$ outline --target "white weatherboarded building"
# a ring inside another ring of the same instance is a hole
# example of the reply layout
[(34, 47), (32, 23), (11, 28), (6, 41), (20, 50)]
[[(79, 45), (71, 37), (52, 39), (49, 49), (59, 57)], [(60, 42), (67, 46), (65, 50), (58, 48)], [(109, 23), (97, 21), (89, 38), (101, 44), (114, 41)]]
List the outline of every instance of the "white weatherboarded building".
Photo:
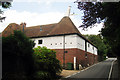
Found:
[(20, 24), (20, 25), (13, 23), (9, 24), (6, 29), (2, 32), (2, 36), (7, 36), (11, 33), (13, 33), (13, 30), (20, 30), (24, 32), (26, 36), (31, 38), (35, 43), (35, 47), (40, 46), (45, 46), (50, 49), (52, 49), (56, 51), (56, 55), (57, 57), (61, 62), (61, 64), (70, 62), (74, 63), (74, 58), (76, 58), (76, 64), (78, 68), (78, 64), (82, 64), (80, 65), (85, 66), (88, 64), (92, 65), (93, 64), (97, 62), (97, 48), (88, 40), (84, 37), (82, 35), (73, 23), (69, 17), (63, 17), (59, 23), (45, 25), (41, 25), (29, 27), (28, 26), (27, 28), (25, 23)]

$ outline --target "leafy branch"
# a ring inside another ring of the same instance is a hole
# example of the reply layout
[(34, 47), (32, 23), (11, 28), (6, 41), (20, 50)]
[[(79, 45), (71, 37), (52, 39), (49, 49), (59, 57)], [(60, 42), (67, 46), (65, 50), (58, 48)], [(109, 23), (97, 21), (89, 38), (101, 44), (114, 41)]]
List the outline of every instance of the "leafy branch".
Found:
[[(11, 6), (11, 2), (1, 2), (0, 0), (0, 6), (5, 9), (12, 7)], [(0, 21), (1, 23), (4, 19), (5, 20), (6, 17), (4, 17), (0, 16)], [(1, 8), (0, 10), (0, 14), (3, 14), (3, 12)]]

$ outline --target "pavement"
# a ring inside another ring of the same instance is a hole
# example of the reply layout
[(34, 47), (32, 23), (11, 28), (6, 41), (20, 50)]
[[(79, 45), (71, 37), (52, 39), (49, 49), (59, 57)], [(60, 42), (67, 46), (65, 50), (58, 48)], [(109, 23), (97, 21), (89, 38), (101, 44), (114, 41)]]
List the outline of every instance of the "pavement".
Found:
[[(118, 80), (118, 75), (115, 74), (118, 74), (118, 70), (117, 65), (118, 65), (116, 59), (117, 58), (110, 58), (102, 62), (100, 62), (98, 63), (85, 69), (81, 71), (77, 70), (79, 71), (71, 71), (73, 70), (69, 71), (64, 70), (61, 75), (64, 76), (60, 79), (63, 80), (100, 80), (98, 79), (103, 80)], [(64, 74), (65, 73), (67, 74)]]
[(64, 78), (70, 75), (72, 75), (80, 71), (81, 70), (63, 70), (60, 75), (61, 76)]

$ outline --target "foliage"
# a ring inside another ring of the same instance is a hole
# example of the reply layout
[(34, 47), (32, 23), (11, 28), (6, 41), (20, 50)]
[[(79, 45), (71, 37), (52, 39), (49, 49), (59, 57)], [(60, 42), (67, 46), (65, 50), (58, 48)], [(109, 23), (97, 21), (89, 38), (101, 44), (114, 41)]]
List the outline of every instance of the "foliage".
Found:
[(104, 39), (101, 39), (103, 38), (99, 35), (84, 35), (87, 39), (91, 41), (98, 49), (98, 55), (100, 56), (99, 59), (100, 60), (104, 60), (108, 52), (108, 48), (109, 46), (108, 45), (104, 43)]
[(52, 80), (57, 76), (56, 74), (61, 72), (62, 69), (60, 64), (59, 60), (56, 59), (56, 53), (55, 55), (56, 52), (52, 50), (45, 48), (47, 47), (42, 47), (38, 46), (37, 48), (34, 48), (34, 56), (36, 68), (36, 72), (37, 71), (35, 75), (37, 75), (34, 77), (42, 79), (47, 80), (47, 79)]
[[(6, 9), (11, 7), (11, 2), (6, 2), (0, 1), (0, 5), (2, 9), (3, 8)], [(0, 15), (0, 21), (2, 22), (3, 19), (5, 19), (5, 17), (1, 17)], [(0, 10), (0, 14), (3, 14), (3, 12), (1, 8)]]
[[(120, 48), (119, 44), (120, 46), (120, 19), (119, 21), (120, 17), (120, 0), (119, 2), (101, 3), (96, 3), (98, 2), (94, 3), (83, 3), (79, 2), (78, 5), (78, 7), (81, 11), (82, 9), (86, 17), (82, 17), (84, 18), (83, 21), (83, 25), (80, 27), (86, 28), (90, 26), (95, 24), (97, 21), (98, 19), (98, 22), (104, 21), (104, 26), (102, 30), (101, 29), (101, 33), (106, 40), (106, 43), (109, 44), (110, 47), (109, 52), (111, 52), (116, 55), (118, 60), (119, 68), (120, 69), (120, 54), (119, 52)], [(88, 19), (91, 18), (92, 18), (92, 20)], [(120, 75), (120, 70), (119, 72)]]
[(9, 2), (0, 2), (0, 6), (2, 6), (2, 8), (10, 8), (11, 7), (11, 3)]
[[(105, 28), (102, 29), (102, 34), (108, 41), (108, 42), (112, 48), (113, 52), (119, 57), (120, 57), (119, 51), (120, 47), (119, 48), (120, 42), (120, 20), (119, 22), (120, 14), (119, 16), (120, 12), (120, 1), (119, 3), (115, 3), (107, 4), (106, 2), (105, 6), (106, 4), (106, 8), (107, 12), (110, 12), (106, 15), (108, 15), (107, 18), (106, 22), (104, 23), (105, 25), (104, 24)], [(111, 13), (111, 8), (113, 10)]]
[(93, 27), (94, 24), (98, 22), (99, 24), (101, 20), (104, 19), (102, 14), (103, 12), (102, 4), (98, 2), (99, 3), (85, 2), (78, 2), (78, 8), (84, 12), (83, 21), (82, 23), (84, 24), (79, 27), (83, 27), (83, 29), (90, 27)]
[(33, 49), (34, 45), (33, 41), (32, 41), (28, 38), (20, 31), (14, 31), (14, 33), (7, 37), (2, 37), (2, 50), (3, 54), (2, 57), (3, 65), (2, 63), (3, 70), (2, 68), (3, 72), (2, 74), (3, 78), (1, 79), (5, 80), (9, 80), (13, 79), (18, 80), (24, 80), (22, 79), (29, 80), (37, 79), (46, 80), (52, 80), (56, 78), (57, 77), (57, 73), (60, 73), (62, 69), (60, 65), (60, 64), (59, 60), (56, 59), (56, 55), (54, 51), (46, 48), (47, 47), (42, 47), (34, 48), (34, 51)]
[(19, 31), (14, 31), (14, 34), (7, 37), (3, 37), (2, 40), (2, 71), (3, 71), (2, 75), (3, 80), (10, 80), (8, 79), (12, 80), (11, 79), (21, 80), (25, 79), (32, 78), (32, 74), (34, 73), (34, 65), (33, 67), (34, 63), (33, 56), (32, 57), (33, 51), (34, 43), (21, 32)]
[(83, 25), (81, 27), (85, 28), (89, 27), (93, 25), (97, 22), (101, 22), (102, 21), (104, 22), (104, 26), (102, 30), (101, 29), (101, 33), (106, 40), (107, 42), (110, 46), (112, 50), (112, 52), (118, 56), (120, 56), (119, 52), (120, 46), (119, 48), (120, 42), (120, 20), (119, 22), (120, 16), (120, 2), (103, 3), (97, 2), (96, 3), (86, 2), (84, 3), (80, 2), (78, 3), (78, 7), (81, 11), (82, 9), (84, 13), (83, 20)]

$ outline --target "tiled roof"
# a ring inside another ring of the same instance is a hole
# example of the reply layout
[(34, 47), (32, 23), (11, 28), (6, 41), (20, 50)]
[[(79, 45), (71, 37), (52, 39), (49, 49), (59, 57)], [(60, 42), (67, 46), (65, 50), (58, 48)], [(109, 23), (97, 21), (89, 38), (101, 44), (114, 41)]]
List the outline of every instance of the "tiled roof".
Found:
[[(27, 27), (25, 30), (25, 34), (29, 37), (39, 37), (43, 36), (58, 35), (67, 34), (76, 33), (80, 34), (80, 33), (73, 23), (69, 17), (64, 17), (59, 23), (46, 25), (32, 26), (34, 27)], [(42, 29), (42, 31), (39, 30)]]
[(49, 34), (50, 35), (62, 34), (66, 34), (77, 33), (79, 34), (80, 33), (73, 23), (69, 17), (64, 17), (52, 30)]
[(10, 24), (6, 27), (2, 33), (2, 36), (6, 37), (10, 35), (11, 34), (13, 34), (14, 30), (22, 30), (22, 26), (15, 23), (12, 23)]
[[(31, 37), (35, 37), (48, 36), (49, 34), (52, 30), (53, 29), (55, 28), (56, 24), (55, 22), (55, 24), (41, 25), (37, 26), (27, 27), (24, 32), (26, 35), (26, 36)], [(41, 28), (41, 32), (40, 30)]]
[(12, 23), (8, 25), (2, 33), (2, 36), (6, 37), (7, 36), (14, 33), (12, 32), (15, 30), (19, 30), (23, 31), (23, 26), (24, 24), (24, 32), (26, 35), (26, 36), (31, 38), (36, 37), (51, 36), (59, 35), (68, 34), (77, 34), (82, 37), (82, 38), (86, 40), (92, 44), (91, 42), (84, 37), (82, 35), (78, 30), (69, 17), (65, 16), (67, 17), (63, 17), (59, 23), (50, 24), (46, 25), (42, 25), (27, 27), (25, 27), (26, 24), (24, 23), (20, 25), (16, 24), (17, 23)]
[[(56, 35), (67, 34), (76, 33), (80, 34), (80, 33), (73, 23), (69, 17), (63, 17), (61, 21), (58, 23), (45, 25), (41, 25), (29, 27), (24, 27), (24, 34), (25, 32), (26, 36), (31, 37), (38, 37), (45, 36)], [(12, 32), (15, 30), (23, 30), (23, 26), (22, 25), (14, 24), (16, 23), (12, 23), (8, 25), (2, 33), (2, 36), (6, 37), (7, 36), (14, 33)], [(40, 31), (41, 28), (42, 31)]]

